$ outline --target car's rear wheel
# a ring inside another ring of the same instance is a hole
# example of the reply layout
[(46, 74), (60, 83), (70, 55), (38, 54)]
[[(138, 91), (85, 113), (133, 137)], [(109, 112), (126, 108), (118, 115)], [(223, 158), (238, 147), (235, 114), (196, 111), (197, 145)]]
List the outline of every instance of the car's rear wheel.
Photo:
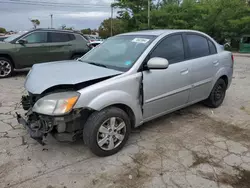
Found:
[(212, 108), (216, 108), (220, 106), (223, 102), (226, 94), (227, 86), (224, 80), (223, 79), (219, 79), (215, 84), (211, 92), (209, 97), (204, 102), (205, 105)]
[(8, 59), (4, 57), (0, 57), (0, 78), (3, 78), (10, 77), (13, 73), (14, 68), (12, 62)]
[(116, 153), (122, 149), (128, 139), (130, 132), (131, 128), (130, 121), (128, 116), (122, 109), (114, 107), (110, 107), (98, 112), (91, 114), (86, 123), (84, 127), (83, 136), (85, 144), (89, 147), (92, 152), (98, 156), (107, 156), (112, 155)]

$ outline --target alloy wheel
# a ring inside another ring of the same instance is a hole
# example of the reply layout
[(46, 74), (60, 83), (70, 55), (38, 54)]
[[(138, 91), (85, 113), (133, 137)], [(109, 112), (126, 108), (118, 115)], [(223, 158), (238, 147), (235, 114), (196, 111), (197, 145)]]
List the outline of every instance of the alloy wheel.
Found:
[(219, 101), (220, 100), (224, 97), (225, 93), (223, 86), (224, 85), (219, 84), (221, 85), (218, 85), (215, 89), (215, 93), (214, 97), (215, 101)]
[(97, 142), (99, 147), (104, 150), (112, 150), (116, 148), (121, 144), (125, 137), (126, 131), (126, 127), (125, 122), (120, 118), (116, 117), (112, 117), (104, 121), (104, 122), (100, 127), (97, 133)]
[(4, 60), (0, 60), (0, 77), (6, 77), (7, 76), (11, 73), (12, 69), (10, 62)]

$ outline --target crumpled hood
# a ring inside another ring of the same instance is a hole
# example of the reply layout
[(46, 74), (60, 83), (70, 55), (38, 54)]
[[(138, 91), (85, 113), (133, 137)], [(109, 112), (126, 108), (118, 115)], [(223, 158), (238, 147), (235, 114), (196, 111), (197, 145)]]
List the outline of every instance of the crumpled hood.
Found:
[(33, 65), (33, 66), (26, 78), (25, 87), (30, 93), (35, 94), (40, 94), (47, 89), (59, 85), (73, 85), (93, 80), (117, 75), (122, 73), (122, 72), (111, 69), (106, 68), (93, 65), (86, 63), (73, 60), (71, 61), (61, 61), (53, 62), (38, 64)]

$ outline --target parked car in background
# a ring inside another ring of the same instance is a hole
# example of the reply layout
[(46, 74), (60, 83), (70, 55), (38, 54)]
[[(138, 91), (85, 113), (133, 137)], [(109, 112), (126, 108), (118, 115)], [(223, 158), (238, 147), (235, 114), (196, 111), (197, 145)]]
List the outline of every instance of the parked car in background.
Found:
[(44, 62), (64, 60), (77, 59), (83, 55), (91, 49), (88, 45), (88, 43), (84, 37), (79, 33), (74, 32), (66, 30), (44, 29), (36, 29), (21, 35), (17, 34), (10, 37), (4, 40), (4, 43), (0, 43), (0, 78), (11, 76), (14, 70), (23, 68), (30, 67), (35, 64)]
[(90, 42), (89, 45), (90, 47), (94, 48), (99, 45), (103, 43), (103, 41), (93, 41), (95, 42)]
[(10, 36), (4, 35), (6, 36), (0, 36), (0, 42), (4, 41), (5, 39), (9, 37)]
[(94, 42), (96, 40), (93, 36), (89, 35), (83, 35), (84, 38), (89, 42)]
[(86, 34), (82, 36), (86, 37), (84, 38), (90, 42), (101, 41), (103, 41), (103, 39), (101, 39), (101, 37), (93, 35), (86, 35)]
[(150, 120), (201, 101), (209, 107), (215, 108), (221, 105), (232, 80), (234, 60), (231, 52), (225, 51), (209, 36), (198, 31), (180, 30), (152, 30), (122, 34), (110, 38), (98, 47), (93, 49), (77, 61), (64, 61), (33, 66), (26, 79), (25, 87), (29, 94), (22, 97), (23, 108), (28, 111), (25, 118), (17, 115), (18, 122), (27, 127), (32, 138), (43, 144), (43, 137), (50, 133), (59, 141), (73, 141), (79, 135), (83, 135), (84, 142), (90, 148), (92, 152), (99, 156), (107, 156), (118, 152), (125, 144), (128, 139), (131, 128), (137, 127)]

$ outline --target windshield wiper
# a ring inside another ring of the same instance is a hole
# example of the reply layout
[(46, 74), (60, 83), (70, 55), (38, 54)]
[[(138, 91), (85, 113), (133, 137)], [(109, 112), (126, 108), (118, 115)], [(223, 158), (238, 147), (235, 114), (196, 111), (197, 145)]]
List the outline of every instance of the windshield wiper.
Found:
[(78, 59), (78, 61), (84, 62), (89, 64), (102, 67), (107, 68), (107, 66), (102, 64), (93, 62), (85, 61), (81, 59)]
[[(91, 64), (96, 66), (104, 67), (107, 68), (107, 66), (106, 65), (100, 64), (99, 63), (89, 62), (89, 64)], [(87, 62), (88, 63), (88, 62)]]

